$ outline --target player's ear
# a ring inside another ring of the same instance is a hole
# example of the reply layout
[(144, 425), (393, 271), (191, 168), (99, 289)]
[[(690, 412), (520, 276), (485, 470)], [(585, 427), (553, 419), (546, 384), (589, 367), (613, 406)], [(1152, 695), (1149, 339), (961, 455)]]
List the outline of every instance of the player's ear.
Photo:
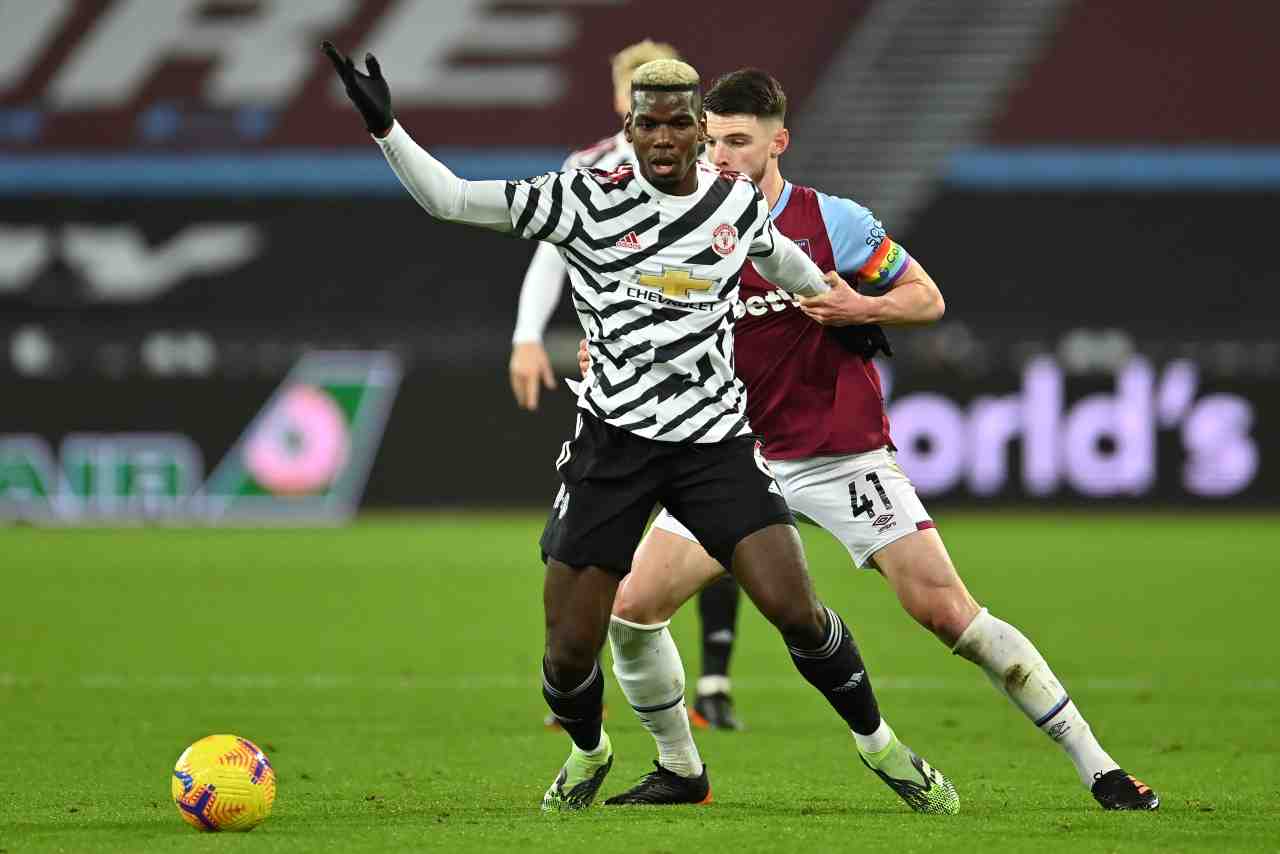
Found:
[(707, 127), (707, 121), (705, 111), (698, 117), (698, 142), (705, 144), (709, 139), (709, 135)]
[(770, 153), (773, 158), (778, 158), (788, 149), (790, 139), (789, 130), (785, 127), (780, 127), (774, 134), (770, 146)]
[(628, 143), (633, 143), (632, 124), (632, 114), (629, 110), (624, 117), (623, 122), (623, 129), (624, 137)]

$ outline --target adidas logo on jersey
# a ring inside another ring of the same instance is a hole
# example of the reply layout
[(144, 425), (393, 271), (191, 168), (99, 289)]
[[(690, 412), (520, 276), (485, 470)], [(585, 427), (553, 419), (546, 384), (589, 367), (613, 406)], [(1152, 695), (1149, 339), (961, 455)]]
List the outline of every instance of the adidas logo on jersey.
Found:
[(631, 250), (639, 250), (642, 248), (637, 234), (633, 231), (629, 231), (626, 235), (621, 238), (614, 244), (616, 248)]

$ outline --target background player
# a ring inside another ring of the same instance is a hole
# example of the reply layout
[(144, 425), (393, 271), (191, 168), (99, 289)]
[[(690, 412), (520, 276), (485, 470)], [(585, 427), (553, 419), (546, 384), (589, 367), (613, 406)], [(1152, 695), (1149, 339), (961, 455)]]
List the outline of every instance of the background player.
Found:
[[(567, 268), (554, 244), (538, 243), (521, 286), (509, 368), (512, 390), (518, 405), (532, 412), (537, 409), (542, 388), (554, 389), (556, 382), (543, 340), (544, 331), (560, 297)], [(732, 576), (725, 574), (698, 593), (698, 608), (702, 637), (702, 673), (696, 684), (696, 699), (689, 713), (693, 726), (726, 730), (741, 729), (732, 703), (729, 667), (735, 637), (740, 591)], [(630, 110), (632, 72), (643, 64), (660, 59), (680, 59), (677, 50), (670, 45), (646, 39), (623, 49), (611, 59), (615, 111), (621, 121)], [(608, 172), (634, 161), (634, 151), (622, 130), (584, 149), (571, 153), (562, 168), (563, 172), (587, 166)], [(558, 727), (554, 715), (548, 715), (543, 724), (551, 728)]]
[[(763, 196), (753, 182), (697, 164), (698, 144), (706, 129), (698, 74), (684, 63), (664, 59), (641, 67), (632, 78), (632, 110), (624, 126), (636, 149), (637, 166), (609, 173), (581, 170), (510, 182), (460, 180), (411, 139), (393, 118), (388, 87), (373, 56), (366, 56), (367, 76), (327, 42), (323, 46), (389, 163), (411, 195), (434, 217), (559, 244), (571, 271), (574, 298), (598, 367), (588, 370), (580, 396), (577, 428), (556, 462), (563, 482), (540, 542), (547, 565), (544, 593), (547, 639), (543, 661), (543, 695), (574, 743), (569, 757), (543, 798), (543, 809), (579, 809), (591, 804), (613, 762), (612, 748), (601, 722), (603, 683), (598, 663), (620, 577), (625, 576), (651, 510), (658, 501), (690, 527), (742, 585), (784, 638), (797, 668), (857, 733), (884, 729), (865, 668), (846, 625), (814, 595), (794, 521), (764, 463), (746, 417), (741, 383), (734, 375), (732, 306), (743, 265), (750, 259), (768, 279), (801, 294), (817, 295), (840, 277), (824, 276), (796, 244), (775, 232)], [(889, 783), (915, 786), (917, 810), (955, 813), (959, 800), (948, 780), (913, 756), (910, 778)], [(704, 801), (711, 797), (703, 768)]]
[[(867, 210), (851, 201), (790, 184), (781, 176), (778, 161), (790, 142), (784, 123), (786, 99), (779, 82), (760, 70), (744, 69), (722, 77), (707, 94), (708, 157), (720, 168), (740, 170), (759, 182), (779, 230), (809, 249), (820, 268), (854, 271), (860, 288), (884, 296), (864, 297), (841, 282), (825, 295), (797, 300), (770, 285), (749, 268), (743, 270), (736, 370), (748, 387), (748, 414), (765, 439), (765, 453), (790, 506), (814, 520), (844, 543), (856, 564), (877, 569), (887, 579), (905, 610), (954, 652), (979, 665), (999, 690), (1068, 754), (1082, 782), (1106, 809), (1157, 809), (1157, 793), (1124, 772), (1103, 749), (1038, 650), (1019, 630), (979, 607), (959, 577), (933, 523), (893, 456), (878, 375), (870, 357), (880, 336), (863, 324), (911, 325), (934, 322), (945, 310), (940, 292), (922, 266), (891, 240)], [(660, 701), (683, 668), (667, 627), (670, 617), (698, 588), (724, 571), (686, 528), (664, 510), (645, 537), (615, 602), (611, 637), (617, 677), (633, 706), (646, 707)], [(667, 719), (640, 714), (659, 745), (657, 769), (615, 803), (684, 803), (690, 780), (702, 770), (688, 730)], [(834, 325), (861, 325), (842, 344), (814, 320)], [(873, 758), (861, 738), (857, 741), (865, 760)]]

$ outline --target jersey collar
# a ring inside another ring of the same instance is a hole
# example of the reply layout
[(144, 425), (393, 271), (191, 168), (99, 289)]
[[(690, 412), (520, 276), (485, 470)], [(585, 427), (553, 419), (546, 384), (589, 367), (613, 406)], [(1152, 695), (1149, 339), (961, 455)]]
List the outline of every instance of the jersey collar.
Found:
[(639, 166), (633, 159), (633, 173), (636, 184), (652, 199), (662, 204), (676, 206), (691, 206), (701, 199), (708, 183), (714, 180), (718, 172), (701, 161), (695, 161), (693, 167), (698, 177), (698, 186), (694, 193), (684, 196), (669, 194), (655, 187), (648, 182), (641, 173)]
[(784, 181), (784, 187), (770, 213), (771, 218), (776, 220), (788, 204), (794, 186), (788, 181)]

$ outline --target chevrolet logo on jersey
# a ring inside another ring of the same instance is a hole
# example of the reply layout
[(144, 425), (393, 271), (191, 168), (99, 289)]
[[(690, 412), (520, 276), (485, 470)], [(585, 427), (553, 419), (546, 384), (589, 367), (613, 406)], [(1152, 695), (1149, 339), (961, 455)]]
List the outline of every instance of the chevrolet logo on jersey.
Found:
[(666, 298), (686, 298), (692, 293), (708, 292), (718, 281), (714, 279), (704, 279), (692, 277), (688, 271), (683, 269), (669, 269), (664, 266), (660, 275), (648, 274), (641, 274), (638, 278), (639, 285), (660, 289)]

